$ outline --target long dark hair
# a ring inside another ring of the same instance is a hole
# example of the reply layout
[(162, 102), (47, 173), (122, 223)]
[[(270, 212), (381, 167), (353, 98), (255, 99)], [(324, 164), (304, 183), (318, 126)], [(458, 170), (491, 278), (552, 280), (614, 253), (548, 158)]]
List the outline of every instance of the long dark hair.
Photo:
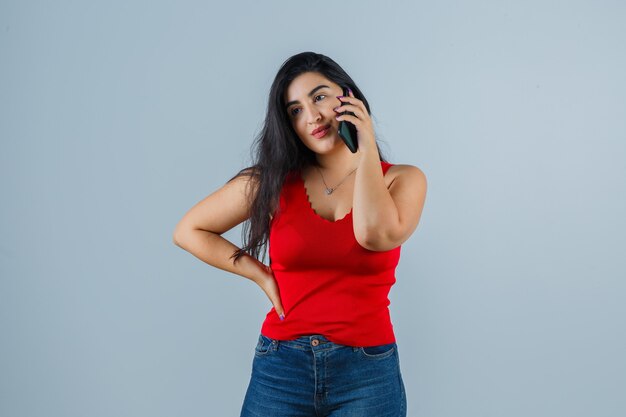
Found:
[[(227, 183), (240, 176), (249, 176), (248, 189), (250, 216), (244, 223), (242, 237), (245, 245), (233, 253), (234, 263), (246, 253), (258, 259), (259, 254), (263, 254), (262, 263), (265, 259), (265, 249), (269, 238), (270, 224), (270, 216), (278, 206), (280, 192), (287, 174), (293, 170), (299, 171), (310, 165), (319, 166), (314, 152), (304, 145), (294, 130), (285, 108), (284, 93), (292, 81), (301, 74), (307, 72), (318, 72), (338, 85), (350, 87), (355, 97), (363, 102), (369, 114), (371, 114), (368, 102), (351, 77), (332, 59), (324, 55), (312, 52), (302, 52), (289, 58), (282, 64), (275, 77), (270, 89), (264, 126), (254, 141), (251, 152), (253, 165), (243, 169), (230, 179)], [(387, 162), (382, 153), (377, 140), (377, 146), (381, 161)]]

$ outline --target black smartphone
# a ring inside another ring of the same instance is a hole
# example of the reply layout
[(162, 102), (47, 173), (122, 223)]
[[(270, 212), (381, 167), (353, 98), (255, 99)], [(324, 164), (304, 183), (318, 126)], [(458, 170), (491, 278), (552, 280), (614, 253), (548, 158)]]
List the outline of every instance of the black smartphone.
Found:
[[(341, 138), (346, 145), (352, 153), (356, 153), (358, 148), (357, 133), (356, 126), (352, 123), (343, 119), (339, 124), (338, 133)], [(343, 87), (343, 96), (349, 96), (348, 87)], [(354, 116), (353, 112), (346, 111), (342, 113)]]

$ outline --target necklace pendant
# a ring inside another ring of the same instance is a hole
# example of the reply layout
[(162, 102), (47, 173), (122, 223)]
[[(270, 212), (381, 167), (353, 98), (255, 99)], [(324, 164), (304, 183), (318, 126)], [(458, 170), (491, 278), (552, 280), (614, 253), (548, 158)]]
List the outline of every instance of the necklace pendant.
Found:
[(330, 188), (326, 188), (325, 192), (328, 196), (329, 195), (335, 190), (331, 188)]

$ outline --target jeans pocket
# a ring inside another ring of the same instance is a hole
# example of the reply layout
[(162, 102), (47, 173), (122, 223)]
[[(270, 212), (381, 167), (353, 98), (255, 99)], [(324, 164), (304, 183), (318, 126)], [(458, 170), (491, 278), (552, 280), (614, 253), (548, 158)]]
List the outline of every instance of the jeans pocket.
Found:
[(267, 337), (262, 334), (259, 334), (258, 342), (255, 348), (255, 355), (261, 356), (269, 353), (274, 347), (276, 343), (273, 339)]
[(365, 347), (360, 347), (359, 350), (362, 356), (368, 359), (381, 359), (386, 358), (392, 355), (396, 349), (396, 343), (392, 343), (388, 344), (380, 345)]

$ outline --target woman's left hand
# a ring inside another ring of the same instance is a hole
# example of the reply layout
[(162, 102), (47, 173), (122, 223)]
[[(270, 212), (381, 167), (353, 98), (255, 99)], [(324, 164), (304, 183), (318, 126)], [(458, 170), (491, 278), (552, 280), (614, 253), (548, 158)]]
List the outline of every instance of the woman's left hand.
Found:
[(343, 103), (334, 110), (339, 113), (349, 111), (354, 113), (354, 116), (344, 113), (336, 116), (336, 120), (340, 121), (344, 120), (354, 124), (357, 130), (357, 134), (358, 148), (365, 150), (372, 148), (376, 149), (375, 137), (371, 118), (367, 111), (363, 102), (355, 97), (351, 90), (349, 92), (349, 96), (344, 96), (338, 99)]

